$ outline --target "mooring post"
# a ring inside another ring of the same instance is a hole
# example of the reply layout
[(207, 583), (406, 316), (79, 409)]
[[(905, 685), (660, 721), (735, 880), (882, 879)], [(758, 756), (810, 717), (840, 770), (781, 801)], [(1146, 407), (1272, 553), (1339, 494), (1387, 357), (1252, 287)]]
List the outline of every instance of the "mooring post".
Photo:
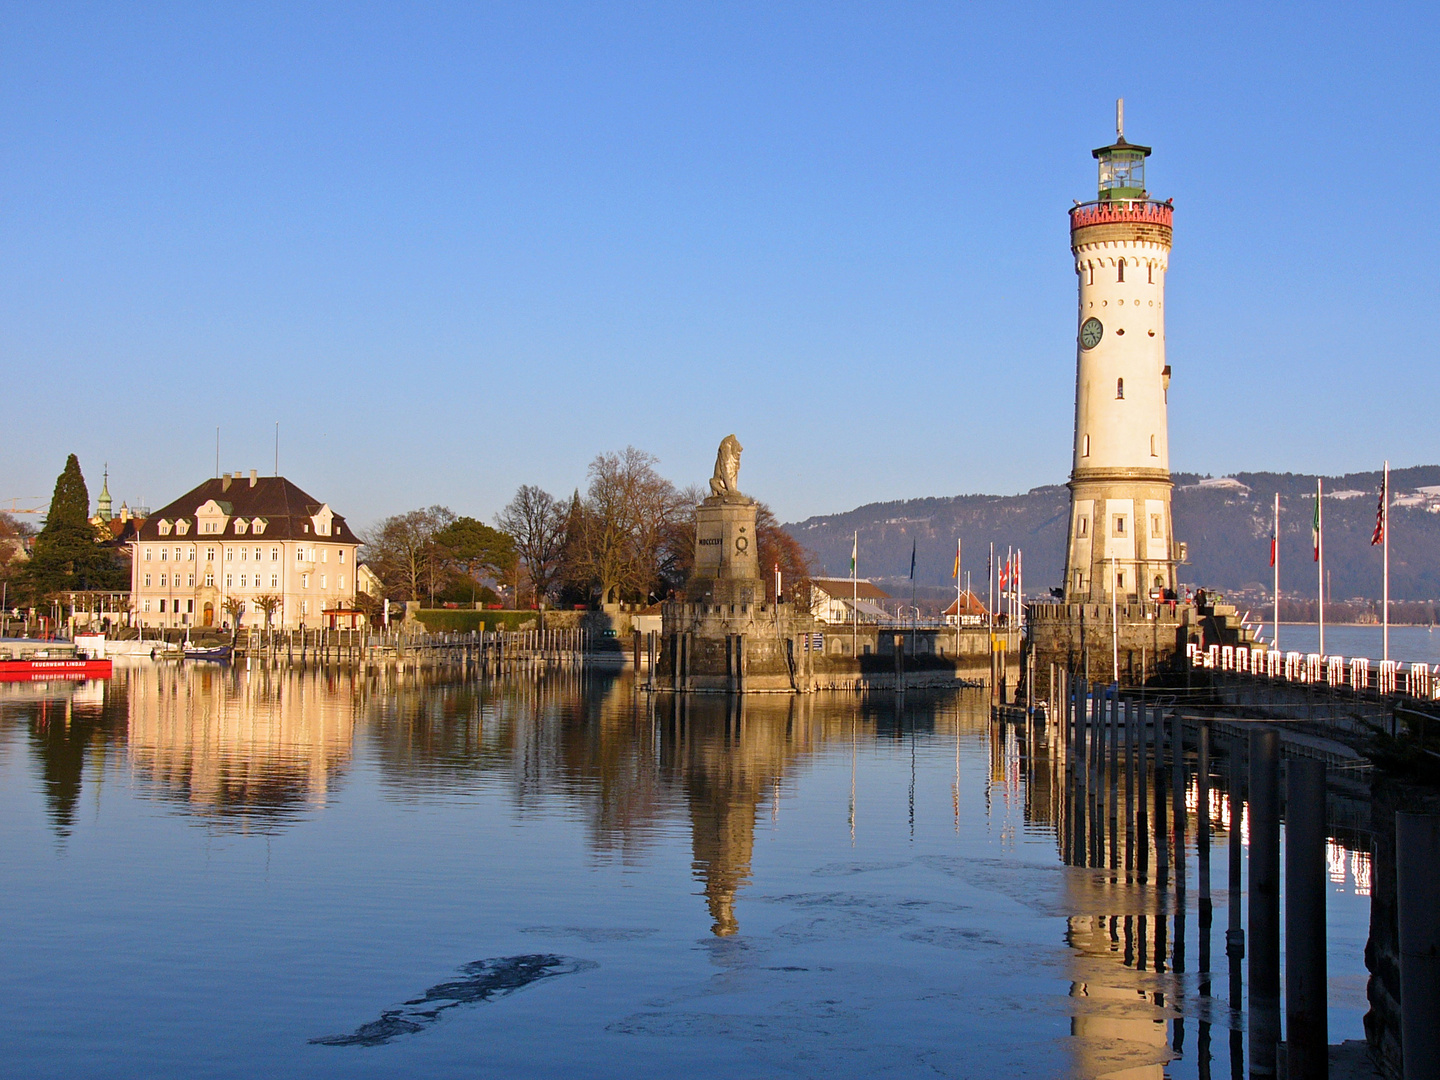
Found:
[(1109, 838), (1109, 868), (1117, 871), (1120, 863), (1120, 842), (1118, 813), (1119, 799), (1119, 746), (1121, 705), (1118, 686), (1111, 698), (1107, 721), (1108, 766), (1106, 779), (1107, 809), (1107, 827)]
[[(1243, 978), (1242, 963), (1245, 957), (1245, 939), (1241, 916), (1242, 868), (1241, 824), (1243, 809), (1243, 776), (1239, 766), (1239, 739), (1230, 740), (1227, 787), (1228, 791), (1229, 819), (1227, 833), (1228, 889), (1228, 922), (1226, 936), (1226, 954), (1229, 961), (1229, 1002), (1231, 1010), (1238, 1015), (1243, 1011)], [(1243, 1074), (1243, 1033), (1232, 1026), (1230, 1037), (1230, 1051), (1234, 1076)]]
[(1136, 767), (1136, 809), (1135, 834), (1137, 849), (1136, 861), (1138, 874), (1142, 881), (1147, 879), (1150, 865), (1148, 795), (1149, 786), (1148, 775), (1149, 762), (1147, 712), (1142, 699), (1136, 710), (1138, 759)]
[[(1328, 1080), (1328, 1014), (1326, 944), (1326, 832), (1325, 828), (1326, 766), (1319, 760), (1293, 758), (1287, 762), (1285, 845), (1285, 1013), (1287, 1074), (1290, 1080)], [(1431, 1027), (1438, 1017), (1430, 1016)]]
[[(1209, 771), (1210, 767), (1210, 731), (1208, 721), (1202, 720), (1198, 724), (1197, 741), (1197, 863), (1200, 925), (1207, 941), (1212, 918), (1211, 877), (1211, 831)], [(1201, 964), (1207, 971), (1208, 965)]]
[(1135, 769), (1134, 754), (1134, 706), (1132, 701), (1127, 699), (1123, 705), (1124, 775), (1124, 793), (1125, 845), (1124, 867), (1128, 875), (1134, 871), (1134, 807), (1133, 796)]
[(1396, 888), (1400, 977), (1402, 1062), (1404, 1080), (1435, 1080), (1440, 1077), (1440, 815), (1396, 813)]
[(1249, 1005), (1248, 1016), (1250, 1073), (1252, 1077), (1276, 1076), (1276, 1050), (1280, 1035), (1280, 965), (1279, 961), (1280, 897), (1279, 835), (1280, 825), (1279, 788), (1279, 736), (1275, 730), (1261, 730), (1250, 735), (1249, 818)]
[(1087, 814), (1090, 825), (1087, 866), (1100, 866), (1103, 849), (1103, 792), (1099, 775), (1103, 749), (1103, 729), (1101, 725), (1105, 715), (1107, 688), (1101, 689), (1092, 686), (1090, 705), (1087, 722)]
[[(1171, 715), (1171, 784), (1173, 843), (1173, 861), (1175, 869), (1175, 885), (1177, 893), (1183, 898), (1186, 891), (1186, 848), (1187, 816), (1185, 802), (1184, 747), (1184, 719), (1177, 708)], [(1183, 899), (1179, 908), (1184, 909)]]
[(1154, 765), (1154, 814), (1153, 829), (1156, 857), (1156, 879), (1162, 888), (1168, 884), (1170, 863), (1169, 840), (1165, 799), (1166, 736), (1164, 711), (1160, 706), (1155, 706), (1152, 711), (1155, 742)]

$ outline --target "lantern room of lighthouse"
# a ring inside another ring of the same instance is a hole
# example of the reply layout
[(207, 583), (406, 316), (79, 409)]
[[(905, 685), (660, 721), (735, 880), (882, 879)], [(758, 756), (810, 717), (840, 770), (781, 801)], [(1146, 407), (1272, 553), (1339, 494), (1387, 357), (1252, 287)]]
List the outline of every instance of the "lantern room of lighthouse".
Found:
[(1071, 509), (1064, 592), (1069, 603), (1129, 603), (1161, 598), (1175, 591), (1179, 545), (1173, 540), (1167, 416), (1170, 369), (1166, 361), (1164, 318), (1165, 282), (1172, 237), (1172, 205), (1150, 199), (1143, 177), (1150, 148), (1126, 142), (1123, 132), (1123, 103), (1117, 103), (1117, 141), (1093, 151), (1099, 167), (1097, 198), (1070, 210), (1071, 245), (1078, 282), (1075, 440), (1070, 481)]

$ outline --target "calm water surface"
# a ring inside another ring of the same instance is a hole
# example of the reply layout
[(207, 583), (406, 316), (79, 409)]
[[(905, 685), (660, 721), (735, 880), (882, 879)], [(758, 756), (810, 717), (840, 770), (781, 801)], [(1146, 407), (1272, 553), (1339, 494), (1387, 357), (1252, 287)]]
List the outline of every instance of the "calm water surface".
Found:
[[(636, 694), (628, 678), (567, 673), (495, 683), (393, 682), (343, 675), (267, 675), (193, 665), (119, 669), (113, 682), (0, 688), (0, 993), (13, 1007), (0, 1039), (5, 1074), (32, 1077), (652, 1077), (1103, 1076), (1230, 1076), (1231, 1013), (1223, 959), (1225, 832), (1217, 835), (1213, 983), (1202, 971), (1192, 850), (1188, 902), (1106, 871), (1065, 867), (1058, 853), (1056, 790), (1045, 751), (1027, 752), (1015, 729), (991, 726), (983, 696), (968, 694), (688, 700)], [(1331, 1040), (1361, 1037), (1369, 862), (1337, 844), (1332, 850)]]

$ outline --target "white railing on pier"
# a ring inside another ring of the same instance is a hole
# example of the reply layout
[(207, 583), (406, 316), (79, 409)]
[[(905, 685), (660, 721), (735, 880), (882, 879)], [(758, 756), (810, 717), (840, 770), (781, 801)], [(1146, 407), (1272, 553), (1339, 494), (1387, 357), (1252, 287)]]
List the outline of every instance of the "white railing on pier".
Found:
[(1411, 697), (1440, 701), (1440, 663), (1432, 666), (1422, 662), (1375, 661), (1362, 657), (1347, 657), (1294, 651), (1282, 653), (1262, 646), (1204, 646), (1191, 642), (1186, 647), (1186, 661), (1192, 669), (1209, 669), (1304, 685), (1323, 685), (1335, 690), (1348, 690), (1355, 693), (1374, 691), (1383, 695), (1407, 695)]

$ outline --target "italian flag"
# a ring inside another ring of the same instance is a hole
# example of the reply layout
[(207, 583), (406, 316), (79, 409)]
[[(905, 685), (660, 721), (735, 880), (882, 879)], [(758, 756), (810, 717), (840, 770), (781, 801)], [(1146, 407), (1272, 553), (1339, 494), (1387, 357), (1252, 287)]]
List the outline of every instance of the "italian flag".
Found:
[(1317, 492), (1317, 498), (1312, 525), (1313, 558), (1317, 563), (1320, 559), (1321, 533), (1321, 515), (1320, 498)]
[(852, 546), (852, 552), (850, 560), (850, 569), (852, 578), (855, 576), (858, 552), (858, 530), (854, 535), (854, 540)]

